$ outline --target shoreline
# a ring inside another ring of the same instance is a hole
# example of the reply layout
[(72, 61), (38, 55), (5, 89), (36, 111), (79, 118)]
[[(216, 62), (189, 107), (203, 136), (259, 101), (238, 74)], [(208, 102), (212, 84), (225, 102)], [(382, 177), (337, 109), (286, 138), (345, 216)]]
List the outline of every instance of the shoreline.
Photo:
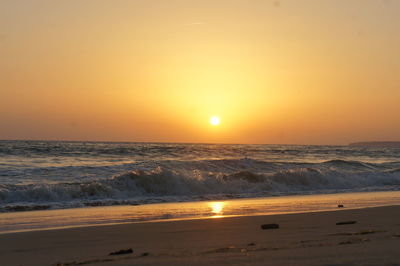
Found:
[[(170, 203), (161, 203), (141, 205), (102, 206), (67, 209), (4, 213), (0, 214), (0, 234), (15, 232), (49, 230), (83, 227), (133, 223), (154, 222), (206, 219), (214, 218), (216, 216), (225, 218), (230, 217), (273, 215), (280, 214), (317, 212), (394, 205), (400, 204), (400, 191), (388, 191), (384, 192), (369, 192), (347, 193), (300, 195), (243, 199), (234, 199), (222, 201), (205, 201)], [(338, 208), (339, 204), (344, 205), (345, 208)], [(214, 210), (216, 203), (218, 208)]]
[(52, 231), (74, 229), (82, 228), (99, 227), (114, 226), (134, 224), (155, 223), (180, 222), (205, 220), (216, 219), (223, 219), (238, 218), (247, 217), (251, 218), (260, 217), (276, 216), (283, 215), (309, 214), (314, 213), (325, 213), (347, 211), (356, 210), (377, 208), (388, 207), (400, 207), (400, 202), (399, 204), (376, 206), (358, 207), (354, 207), (338, 208), (335, 210), (325, 210), (307, 211), (301, 212), (303, 211), (296, 212), (296, 211), (285, 213), (258, 214), (252, 215), (229, 215), (219, 216), (183, 218), (169, 219), (164, 219), (144, 221), (124, 222), (97, 224), (80, 225), (50, 228), (26, 229), (11, 231), (0, 232), (0, 236), (10, 234), (26, 233), (33, 232)]
[[(380, 206), (396, 205), (400, 203), (400, 191), (386, 191), (384, 192), (369, 192), (299, 195), (243, 199), (234, 199), (223, 201), (205, 201), (170, 203), (161, 203), (138, 205), (102, 206), (67, 209), (45, 210), (22, 212), (4, 213), (0, 214), (0, 234), (11, 232), (74, 228), (78, 227), (133, 223), (173, 221), (200, 219), (207, 219), (217, 216), (227, 217), (268, 215), (277, 214), (318, 212), (323, 211), (338, 210), (338, 204), (344, 204), (345, 209), (353, 209)], [(221, 208), (217, 214), (213, 208), (214, 203), (221, 204)]]
[[(251, 216), (229, 217), (222, 218), (138, 223), (96, 226), (40, 231), (35, 231), (0, 234), (0, 258), (7, 265), (67, 265), (87, 264), (92, 265), (161, 265), (207, 265), (211, 264), (222, 265), (296, 265), (360, 264), (365, 265), (400, 264), (400, 256), (396, 248), (400, 243), (400, 205), (379, 207), (370, 207), (359, 209), (347, 209), (330, 211)], [(281, 228), (274, 230), (261, 230), (260, 225), (266, 223), (277, 223)], [(108, 255), (113, 252), (133, 248), (133, 253), (114, 256)], [(340, 225), (335, 223), (345, 221), (356, 221), (356, 224)]]

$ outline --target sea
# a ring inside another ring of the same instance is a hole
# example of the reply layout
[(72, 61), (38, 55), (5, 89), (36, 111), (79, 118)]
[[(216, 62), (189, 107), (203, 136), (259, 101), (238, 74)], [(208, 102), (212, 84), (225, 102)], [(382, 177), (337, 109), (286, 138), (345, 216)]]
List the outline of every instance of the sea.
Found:
[[(31, 217), (35, 211), (59, 211), (79, 208), (87, 213), (94, 212), (98, 215), (100, 208), (106, 213), (112, 213), (110, 207), (130, 208), (128, 213), (134, 215), (125, 221), (136, 221), (179, 218), (180, 217), (199, 217), (199, 208), (192, 209), (195, 202), (207, 202), (208, 206), (213, 202), (231, 202), (237, 212), (248, 213), (249, 209), (237, 202), (255, 202), (254, 213), (266, 213), (259, 211), (270, 202), (290, 202), (292, 197), (311, 199), (316, 196), (326, 195), (324, 199), (332, 199), (330, 195), (343, 195), (349, 193), (379, 193), (374, 195), (387, 195), (379, 199), (380, 203), (400, 204), (400, 148), (380, 147), (288, 145), (197, 144), (173, 143), (133, 143), (49, 141), (0, 141), (0, 221), (4, 214), (22, 213)], [(170, 207), (176, 211), (157, 211), (154, 217), (154, 205), (160, 210)], [(329, 204), (336, 207), (338, 200), (334, 199)], [(287, 205), (285, 209), (294, 209), (293, 205)], [(186, 211), (182, 211), (186, 206), (190, 206)], [(258, 201), (264, 200), (263, 205)]]

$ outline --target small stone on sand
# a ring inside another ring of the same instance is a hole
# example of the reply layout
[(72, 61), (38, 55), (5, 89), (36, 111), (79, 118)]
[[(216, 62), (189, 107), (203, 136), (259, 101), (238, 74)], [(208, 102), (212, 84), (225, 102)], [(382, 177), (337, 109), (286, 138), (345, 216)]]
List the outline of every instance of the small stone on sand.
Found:
[(346, 225), (358, 223), (355, 221), (343, 221), (341, 222), (337, 222), (336, 225)]
[(279, 224), (271, 223), (273, 224), (265, 224), (261, 225), (261, 229), (265, 230), (268, 229), (279, 229)]
[(131, 248), (124, 250), (123, 249), (118, 251), (112, 252), (109, 254), (110, 256), (113, 255), (118, 255), (129, 254), (133, 253), (133, 249)]

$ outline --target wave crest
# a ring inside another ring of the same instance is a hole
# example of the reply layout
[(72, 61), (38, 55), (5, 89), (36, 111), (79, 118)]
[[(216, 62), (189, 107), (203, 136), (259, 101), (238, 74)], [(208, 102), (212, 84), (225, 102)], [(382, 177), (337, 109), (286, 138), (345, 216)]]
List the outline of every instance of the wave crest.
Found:
[(246, 197), (310, 193), (322, 193), (327, 192), (375, 190), (400, 190), (400, 172), (397, 164), (388, 169), (387, 165), (382, 166), (337, 160), (317, 164), (273, 163), (245, 159), (235, 160), (206, 161), (165, 163), (151, 170), (135, 169), (115, 175), (111, 178), (72, 183), (39, 184), (21, 185), (0, 185), (0, 211), (7, 211), (24, 210), (23, 205), (26, 210), (42, 208), (63, 208), (77, 205), (82, 206), (128, 204), (138, 204), (151, 202), (196, 200), (201, 199), (214, 199), (228, 197)]

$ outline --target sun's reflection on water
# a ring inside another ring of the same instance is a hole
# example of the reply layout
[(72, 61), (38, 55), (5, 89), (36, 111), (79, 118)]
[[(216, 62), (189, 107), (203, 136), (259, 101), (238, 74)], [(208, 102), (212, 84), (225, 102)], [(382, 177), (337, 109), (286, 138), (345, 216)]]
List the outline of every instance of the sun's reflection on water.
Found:
[(210, 202), (209, 205), (211, 209), (211, 213), (214, 214), (210, 217), (215, 218), (219, 218), (223, 217), (223, 210), (225, 203), (223, 202)]

